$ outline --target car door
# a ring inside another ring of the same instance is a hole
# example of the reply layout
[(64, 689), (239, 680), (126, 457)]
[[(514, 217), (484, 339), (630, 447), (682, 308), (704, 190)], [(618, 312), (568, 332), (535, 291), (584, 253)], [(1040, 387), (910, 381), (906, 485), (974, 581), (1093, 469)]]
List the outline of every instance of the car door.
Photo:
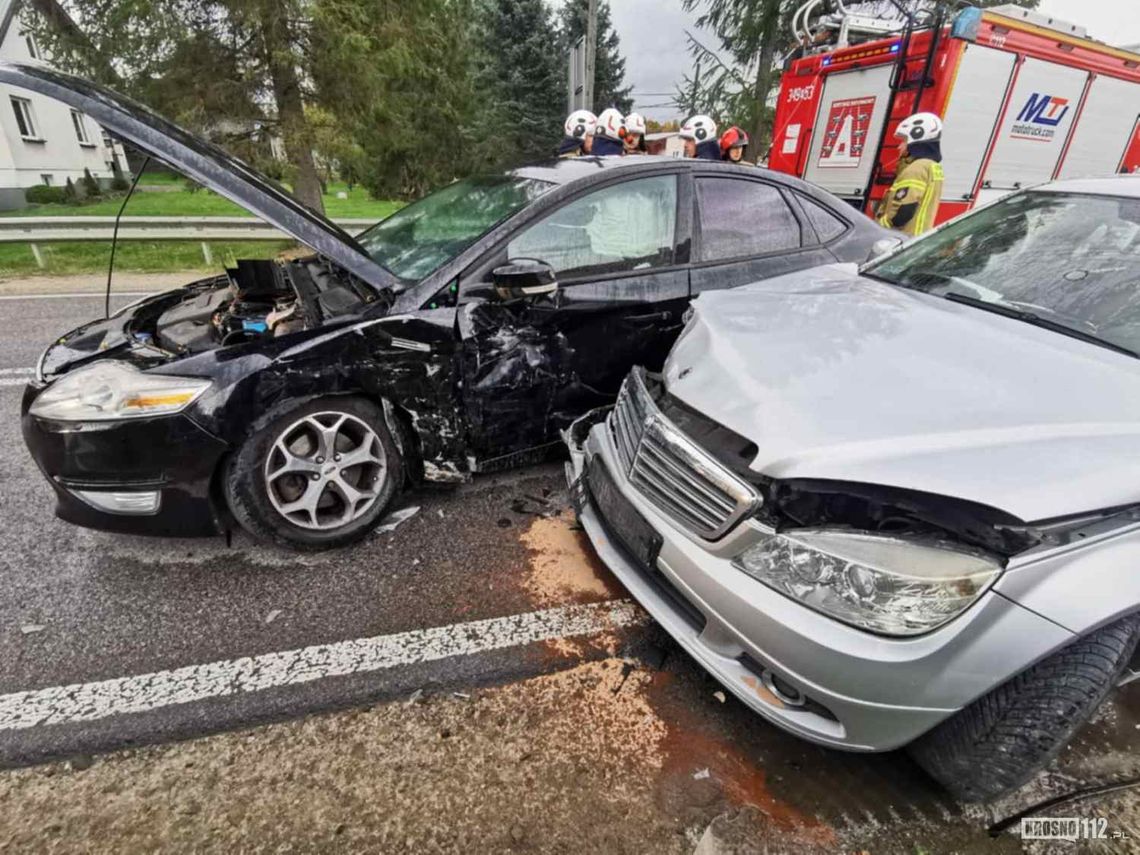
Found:
[(660, 365), (683, 325), (681, 319), (689, 298), (688, 254), (692, 204), (689, 177), (676, 171), (641, 174), (582, 191), (545, 215), (520, 227), (461, 283), (461, 294), (489, 282), (496, 265), (534, 258), (553, 267), (560, 287), (556, 296), (507, 302), (461, 300), (459, 311), (464, 401), (471, 433), (469, 444), (486, 460), (558, 440), (557, 432), (584, 411), (611, 400), (633, 364)]
[(705, 290), (729, 288), (785, 273), (833, 262), (834, 258), (818, 241), (816, 233), (789, 194), (774, 183), (747, 176), (704, 173), (695, 177), (697, 212), (695, 224), (693, 268), (691, 278), (693, 295)]

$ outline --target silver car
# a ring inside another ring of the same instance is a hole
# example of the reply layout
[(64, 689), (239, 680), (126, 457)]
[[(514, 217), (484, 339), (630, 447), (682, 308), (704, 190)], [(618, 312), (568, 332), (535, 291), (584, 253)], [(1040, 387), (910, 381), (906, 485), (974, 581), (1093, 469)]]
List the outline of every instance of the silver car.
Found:
[(1007, 196), (865, 266), (833, 265), (700, 296), (659, 377), (635, 369), (614, 408), (589, 414), (567, 431), (572, 485), (582, 524), (602, 558), (633, 595), (688, 652), (748, 706), (782, 728), (820, 744), (858, 752), (907, 747), (928, 771), (964, 801), (992, 798), (1022, 784), (1053, 757), (1114, 687), (1135, 676), (1140, 620), (1140, 177), (1059, 182)]

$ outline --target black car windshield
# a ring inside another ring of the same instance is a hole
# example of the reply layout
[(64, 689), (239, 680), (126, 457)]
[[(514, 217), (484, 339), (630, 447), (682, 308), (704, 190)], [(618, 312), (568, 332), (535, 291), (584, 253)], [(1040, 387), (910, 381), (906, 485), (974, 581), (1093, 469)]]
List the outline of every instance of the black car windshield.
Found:
[(1140, 199), (1040, 191), (1013, 194), (900, 250), (897, 254), (863, 268), (865, 273), (893, 283), (1005, 313), (1087, 339), (1131, 351), (1140, 351)]
[(418, 281), (455, 257), (496, 225), (554, 187), (554, 183), (505, 175), (468, 178), (451, 184), (400, 210), (356, 237), (373, 259), (403, 280)]

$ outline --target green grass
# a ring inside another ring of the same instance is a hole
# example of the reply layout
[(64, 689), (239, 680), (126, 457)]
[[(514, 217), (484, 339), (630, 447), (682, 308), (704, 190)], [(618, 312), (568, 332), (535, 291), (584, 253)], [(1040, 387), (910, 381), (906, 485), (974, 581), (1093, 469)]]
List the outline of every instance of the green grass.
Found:
[[(294, 245), (288, 241), (209, 241), (214, 263), (206, 264), (199, 241), (168, 241), (160, 242), (128, 241), (117, 245), (115, 260), (115, 271), (163, 272), (187, 270), (221, 271), (226, 264), (232, 265), (237, 258), (269, 258)], [(46, 267), (40, 269), (28, 245), (0, 244), (0, 276), (23, 276), (48, 274), (105, 273), (109, 259), (110, 242), (93, 241), (41, 244), (40, 249), (45, 257)]]
[[(128, 202), (124, 216), (250, 216), (241, 207), (208, 190), (193, 192), (186, 190), (147, 193), (136, 190)], [(344, 184), (332, 184), (323, 198), (326, 216), (335, 219), (382, 219), (400, 207), (402, 203), (386, 200), (373, 200), (365, 189), (356, 186), (350, 192)], [(29, 206), (19, 210), (0, 212), (0, 216), (114, 216), (122, 203), (121, 196), (84, 204), (50, 204)], [(335, 198), (338, 191), (347, 192), (348, 199)], [(172, 184), (164, 174), (158, 183)]]
[[(209, 241), (214, 260), (212, 266), (205, 262), (199, 241), (167, 241), (163, 242), (121, 241), (116, 251), (115, 270), (158, 272), (198, 269), (221, 269), (222, 264), (235, 258), (269, 258), (292, 244), (287, 241)], [(0, 276), (51, 274), (92, 273), (105, 271), (108, 264), (110, 241), (100, 242), (64, 242), (40, 244), (47, 265), (40, 269), (28, 244), (0, 244)], [(129, 201), (123, 216), (249, 216), (245, 210), (212, 192), (179, 190), (166, 192), (136, 192)], [(342, 184), (332, 184), (324, 198), (326, 215), (333, 219), (381, 220), (403, 206), (400, 202), (372, 199), (365, 189), (357, 187), (350, 191)], [(0, 212), (0, 216), (113, 216), (118, 213), (121, 197), (86, 204), (72, 205), (53, 204), (32, 206), (16, 211)], [(165, 174), (144, 174), (142, 181), (158, 184), (181, 184), (182, 178)], [(348, 192), (348, 199), (335, 198), (338, 191)]]

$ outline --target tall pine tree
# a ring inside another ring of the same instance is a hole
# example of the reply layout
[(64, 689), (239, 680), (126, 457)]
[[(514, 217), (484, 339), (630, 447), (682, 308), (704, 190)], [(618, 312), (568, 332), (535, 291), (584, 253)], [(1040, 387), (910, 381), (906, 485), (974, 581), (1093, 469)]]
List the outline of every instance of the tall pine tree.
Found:
[[(597, 113), (609, 107), (615, 107), (624, 114), (632, 109), (632, 86), (625, 84), (625, 60), (620, 51), (620, 40), (612, 25), (609, 2), (600, 2), (598, 7), (597, 38), (593, 111)], [(567, 0), (561, 11), (560, 25), (564, 57), (577, 40), (585, 35), (588, 0)]]
[(477, 76), (478, 116), (471, 130), (472, 144), (478, 148), (480, 165), (486, 167), (508, 166), (551, 156), (561, 136), (566, 98), (564, 61), (552, 15), (543, 0), (485, 0), (481, 7), (480, 35), (483, 44)]

